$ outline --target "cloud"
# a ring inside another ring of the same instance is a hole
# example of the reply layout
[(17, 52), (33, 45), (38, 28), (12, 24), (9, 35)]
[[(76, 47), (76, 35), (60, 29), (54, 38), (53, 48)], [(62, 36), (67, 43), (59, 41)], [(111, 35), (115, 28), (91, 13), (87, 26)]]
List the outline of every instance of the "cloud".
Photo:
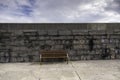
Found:
[(64, 22), (71, 23), (84, 23), (91, 22), (89, 23), (96, 22), (120, 22), (120, 16), (119, 12), (120, 6), (120, 1), (118, 0), (82, 0), (1, 0), (0, 3), (0, 22), (3, 23), (39, 23), (66, 23)]

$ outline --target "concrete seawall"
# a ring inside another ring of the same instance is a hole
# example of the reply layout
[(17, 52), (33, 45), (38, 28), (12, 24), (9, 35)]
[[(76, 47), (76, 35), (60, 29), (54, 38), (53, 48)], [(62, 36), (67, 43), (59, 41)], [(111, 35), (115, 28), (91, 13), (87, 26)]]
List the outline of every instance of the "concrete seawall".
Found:
[[(69, 55), (71, 60), (87, 60), (106, 59), (120, 59), (120, 55), (119, 51), (120, 45), (120, 24), (116, 23), (112, 24), (104, 23), (98, 23), (100, 24), (94, 23), (90, 24), (86, 23), (61, 23), (52, 24), (48, 23), (40, 24), (15, 24), (2, 24), (1, 22), (0, 27), (0, 62), (35, 62), (39, 61), (39, 57), (40, 51), (41, 49), (48, 50), (53, 50), (57, 49), (58, 50), (63, 49), (67, 51), (68, 51)], [(93, 44), (91, 46), (90, 42), (91, 44), (90, 40), (92, 40)], [(92, 50), (90, 50), (91, 48), (92, 46)], [(107, 56), (106, 54), (107, 52)]]

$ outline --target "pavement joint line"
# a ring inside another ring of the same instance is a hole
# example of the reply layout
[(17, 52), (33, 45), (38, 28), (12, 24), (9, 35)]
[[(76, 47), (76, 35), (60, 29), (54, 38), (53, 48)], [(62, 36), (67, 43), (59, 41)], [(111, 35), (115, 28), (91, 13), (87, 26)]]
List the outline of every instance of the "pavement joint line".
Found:
[(75, 69), (74, 65), (73, 65), (71, 61), (70, 63), (72, 66), (75, 72), (79, 79), (80, 80), (82, 80), (80, 76), (76, 70)]
[(78, 73), (79, 72), (75, 71), (76, 75), (78, 76), (79, 80), (81, 80), (81, 78)]
[(38, 79), (32, 71), (31, 70), (30, 72), (34, 77), (35, 78), (39, 80), (41, 79), (39, 77)]

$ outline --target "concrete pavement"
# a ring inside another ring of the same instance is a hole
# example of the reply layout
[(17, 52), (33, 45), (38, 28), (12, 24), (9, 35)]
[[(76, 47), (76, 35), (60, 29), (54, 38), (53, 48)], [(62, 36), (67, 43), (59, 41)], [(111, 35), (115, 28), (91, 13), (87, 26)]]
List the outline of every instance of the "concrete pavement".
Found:
[(68, 64), (65, 63), (67, 62), (49, 63), (44, 63), (41, 65), (38, 63), (0, 63), (0, 80), (119, 80), (120, 78), (120, 61), (118, 60), (92, 60), (90, 61), (72, 61)]

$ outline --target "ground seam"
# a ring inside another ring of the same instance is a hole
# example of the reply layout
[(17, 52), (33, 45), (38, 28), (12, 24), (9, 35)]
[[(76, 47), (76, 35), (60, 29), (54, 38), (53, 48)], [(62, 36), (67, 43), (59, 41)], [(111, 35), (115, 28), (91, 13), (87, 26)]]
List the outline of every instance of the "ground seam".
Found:
[(34, 77), (35, 78), (39, 80), (41, 79), (39, 77), (38, 79), (32, 71), (31, 72), (30, 70), (31, 73)]
[(82, 80), (80, 76), (76, 70), (75, 69), (75, 68), (71, 62), (72, 67), (73, 67), (75, 72), (79, 79), (80, 80)]

